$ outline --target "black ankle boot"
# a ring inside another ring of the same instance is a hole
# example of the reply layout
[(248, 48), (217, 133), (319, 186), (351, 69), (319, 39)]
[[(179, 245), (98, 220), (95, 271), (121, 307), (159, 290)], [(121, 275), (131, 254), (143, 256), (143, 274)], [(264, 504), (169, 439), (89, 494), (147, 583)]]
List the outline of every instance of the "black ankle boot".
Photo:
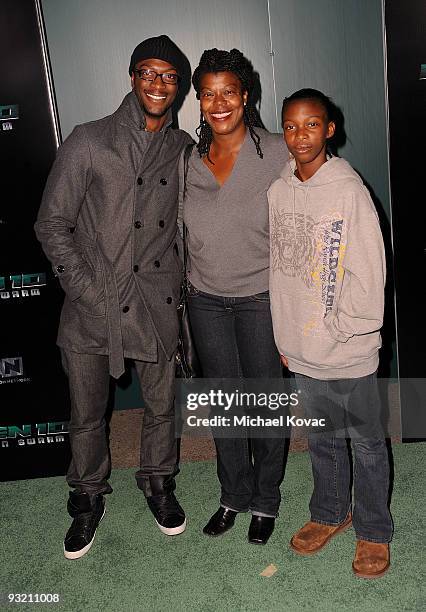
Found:
[(263, 545), (267, 543), (269, 538), (273, 532), (275, 524), (275, 517), (268, 517), (253, 515), (251, 521), (248, 534), (248, 541), (253, 544), (259, 544)]
[(152, 495), (146, 498), (148, 506), (153, 514), (157, 525), (162, 532), (167, 535), (177, 535), (183, 532), (186, 527), (186, 520), (185, 513), (174, 495), (175, 481), (173, 476), (151, 476), (149, 479)]
[(64, 554), (67, 559), (78, 559), (88, 552), (92, 545), (95, 537), (97, 528), (105, 513), (105, 501), (103, 495), (100, 494), (91, 499), (88, 493), (76, 491), (70, 491), (67, 507), (69, 515), (74, 519), (66, 535), (64, 542)]
[(219, 536), (231, 529), (234, 524), (238, 512), (222, 507), (220, 507), (218, 511), (213, 515), (203, 530), (204, 534), (214, 537)]

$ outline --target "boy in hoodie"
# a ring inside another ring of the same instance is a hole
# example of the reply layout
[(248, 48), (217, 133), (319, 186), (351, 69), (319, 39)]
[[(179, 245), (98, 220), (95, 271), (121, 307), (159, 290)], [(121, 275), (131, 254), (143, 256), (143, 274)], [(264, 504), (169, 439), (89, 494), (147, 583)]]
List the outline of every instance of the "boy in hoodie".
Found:
[[(292, 538), (290, 544), (294, 551), (303, 555), (314, 554), (325, 546), (331, 538), (353, 524), (358, 539), (352, 569), (357, 576), (371, 578), (382, 576), (389, 567), (389, 544), (392, 534), (392, 522), (388, 507), (389, 469), (387, 450), (379, 419), (380, 405), (376, 376), (384, 303), (385, 261), (383, 242), (376, 211), (367, 190), (358, 175), (345, 160), (327, 155), (327, 140), (334, 137), (333, 102), (318, 90), (303, 89), (283, 101), (283, 126), (285, 143), (293, 157), (269, 191), (271, 243), (270, 292), (275, 339), (284, 364), (294, 373), (305, 411), (310, 418), (326, 417), (326, 428), (308, 437), (315, 486), (310, 503), (311, 519)], [(354, 456), (354, 508), (351, 504), (349, 452), (346, 440), (348, 425)]]

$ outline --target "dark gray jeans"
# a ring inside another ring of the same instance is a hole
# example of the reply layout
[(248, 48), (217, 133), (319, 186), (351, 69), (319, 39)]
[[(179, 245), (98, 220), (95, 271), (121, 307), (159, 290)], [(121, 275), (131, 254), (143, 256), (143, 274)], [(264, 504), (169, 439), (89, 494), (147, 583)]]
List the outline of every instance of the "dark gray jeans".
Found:
[[(67, 481), (70, 486), (93, 495), (100, 493), (110, 493), (112, 489), (107, 480), (110, 470), (110, 456), (106, 434), (105, 415), (108, 401), (110, 384), (108, 357), (103, 355), (83, 354), (61, 349), (63, 367), (69, 379), (71, 402), (71, 417), (69, 426), (72, 457), (67, 476)], [(174, 475), (178, 472), (177, 465), (177, 441), (175, 435), (174, 394), (175, 359), (168, 360), (160, 349), (157, 363), (134, 361), (139, 380), (144, 402), (144, 411), (141, 437), (140, 460), (140, 468), (136, 474), (137, 485), (147, 497), (151, 495), (149, 476), (161, 476)]]
[(314, 482), (314, 488), (310, 502), (311, 521), (335, 526), (344, 521), (351, 509), (351, 482), (348, 437), (350, 435), (354, 459), (354, 500), (352, 517), (356, 538), (385, 544), (391, 540), (393, 527), (388, 505), (389, 475), (388, 453), (380, 421), (380, 401), (375, 373), (361, 378), (323, 381), (295, 373), (296, 387), (301, 391), (300, 400), (307, 417), (326, 419), (328, 432), (312, 433), (308, 439)]
[[(282, 374), (279, 355), (274, 342), (269, 296), (268, 292), (245, 297), (227, 297), (217, 296), (200, 291), (191, 285), (188, 299), (191, 324), (197, 351), (201, 361), (204, 378), (280, 378)], [(280, 503), (280, 485), (284, 470), (285, 440), (281, 438), (252, 438), (247, 437), (239, 438), (215, 437), (217, 456), (217, 472), (221, 487), (221, 505), (239, 512), (251, 511), (255, 515), (276, 517)]]

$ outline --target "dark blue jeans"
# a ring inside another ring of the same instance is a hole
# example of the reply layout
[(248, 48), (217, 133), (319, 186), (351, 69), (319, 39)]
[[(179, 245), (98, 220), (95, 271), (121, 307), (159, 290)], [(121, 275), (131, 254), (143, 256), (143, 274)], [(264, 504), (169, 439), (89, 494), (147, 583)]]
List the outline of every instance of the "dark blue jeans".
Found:
[(333, 431), (310, 434), (308, 439), (314, 482), (314, 488), (310, 502), (311, 521), (335, 526), (343, 522), (351, 510), (350, 447), (344, 431), (349, 432), (353, 453), (353, 469), (354, 499), (352, 518), (357, 539), (386, 543), (391, 540), (393, 528), (388, 505), (389, 481), (389, 466), (387, 449), (380, 421), (380, 401), (375, 373), (361, 378), (334, 380), (319, 380), (295, 373), (296, 386), (300, 392), (300, 401), (307, 417), (316, 418), (325, 418)]
[[(223, 297), (201, 292), (191, 285), (188, 299), (191, 324), (196, 347), (202, 364), (204, 378), (280, 378), (282, 374), (279, 356), (274, 341), (270, 308), (269, 292), (245, 297)], [(235, 439), (215, 437), (217, 456), (217, 472), (221, 487), (221, 505), (239, 512), (250, 510), (253, 514), (276, 517), (280, 502), (279, 486), (283, 477), (285, 442), (283, 438), (257, 439), (247, 437)]]

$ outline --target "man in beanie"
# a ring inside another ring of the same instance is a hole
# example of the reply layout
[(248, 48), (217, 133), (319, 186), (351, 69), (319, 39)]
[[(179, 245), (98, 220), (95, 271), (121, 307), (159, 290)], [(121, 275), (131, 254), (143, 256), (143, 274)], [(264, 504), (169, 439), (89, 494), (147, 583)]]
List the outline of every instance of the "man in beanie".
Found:
[(110, 459), (105, 424), (110, 375), (117, 379), (124, 373), (124, 358), (134, 359), (144, 401), (144, 410), (139, 469), (135, 478), (161, 531), (169, 536), (183, 532), (186, 524), (185, 514), (174, 496), (175, 476), (178, 472), (174, 417), (174, 388), (175, 356), (178, 334), (177, 305), (179, 301), (182, 268), (176, 244), (179, 177), (178, 166), (182, 151), (191, 140), (185, 132), (172, 128), (172, 107), (180, 83), (190, 72), (188, 60), (166, 35), (144, 40), (133, 52), (129, 67), (132, 89), (115, 113), (100, 120), (77, 126), (60, 148), (46, 185), (35, 229), (65, 293), (58, 338), (64, 368), (69, 378), (71, 401), (70, 437), (72, 457), (66, 480), (72, 489), (67, 509), (73, 520), (64, 542), (64, 557), (73, 560), (84, 555), (92, 545), (97, 527), (105, 512), (104, 495), (113, 491), (109, 483)]

